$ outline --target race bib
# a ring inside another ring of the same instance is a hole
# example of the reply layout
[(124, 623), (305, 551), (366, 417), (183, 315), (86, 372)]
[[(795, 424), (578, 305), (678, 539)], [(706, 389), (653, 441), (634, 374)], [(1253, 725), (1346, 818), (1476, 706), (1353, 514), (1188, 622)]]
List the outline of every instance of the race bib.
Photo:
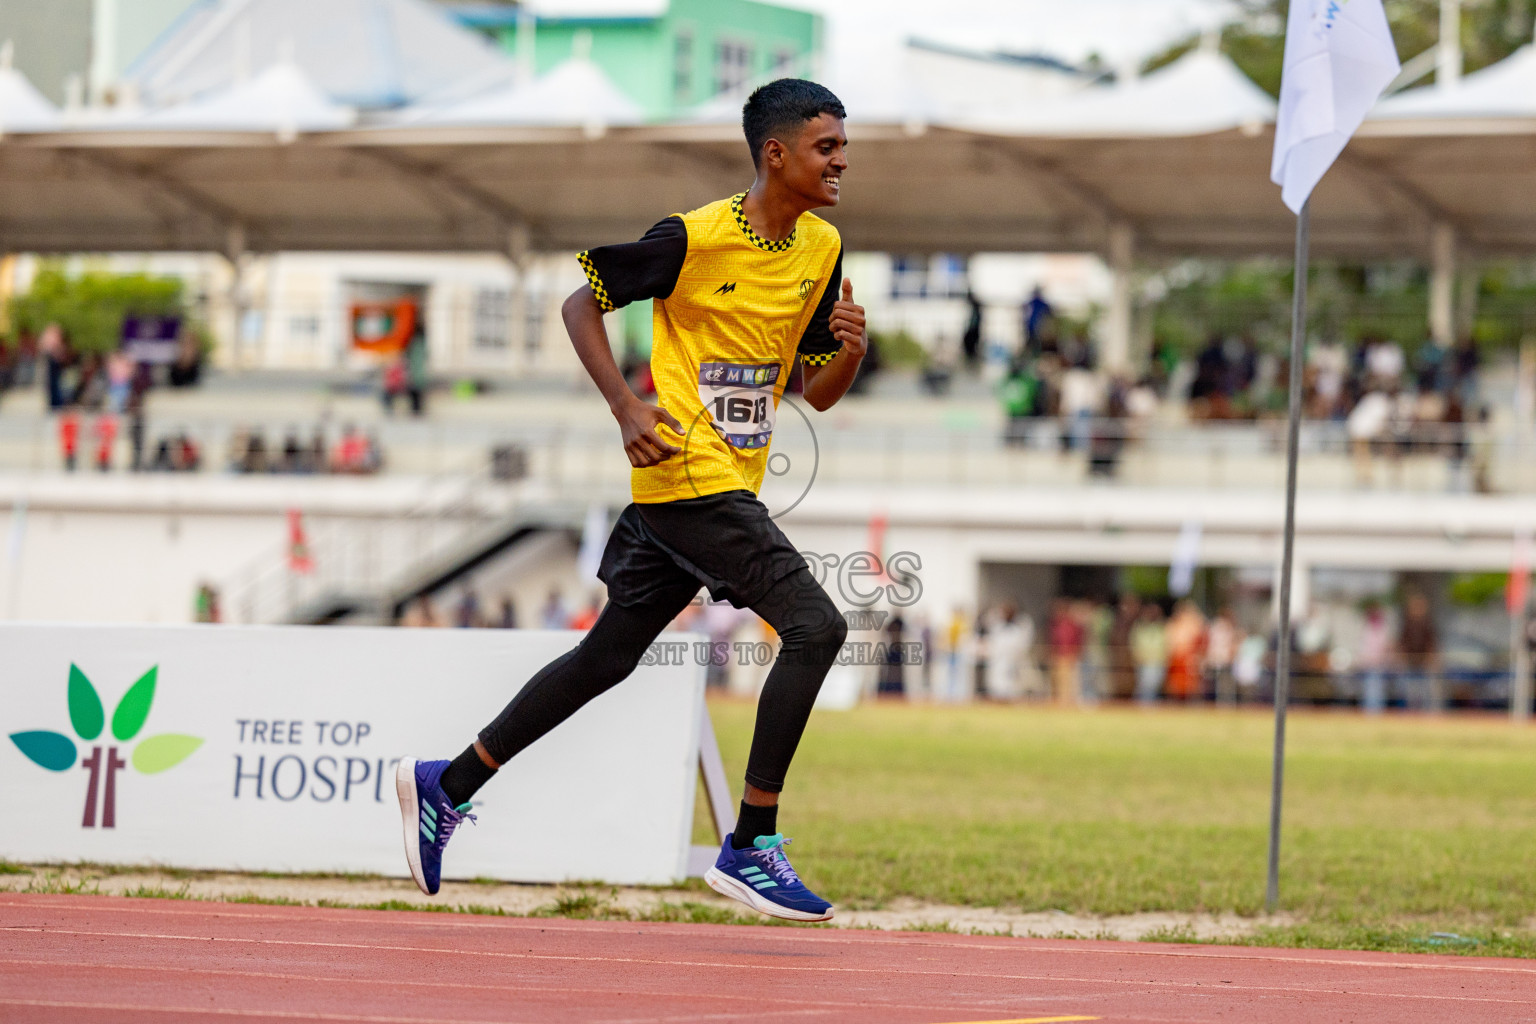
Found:
[(749, 450), (768, 448), (774, 427), (775, 412), (774, 393), (783, 368), (781, 364), (747, 365), (706, 361), (699, 366), (699, 395), (716, 433), (732, 447)]

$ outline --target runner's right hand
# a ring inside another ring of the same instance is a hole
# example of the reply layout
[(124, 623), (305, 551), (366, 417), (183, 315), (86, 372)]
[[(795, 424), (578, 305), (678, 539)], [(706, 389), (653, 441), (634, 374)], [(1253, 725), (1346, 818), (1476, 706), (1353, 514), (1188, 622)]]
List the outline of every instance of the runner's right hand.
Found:
[(620, 425), (625, 451), (633, 467), (642, 468), (657, 465), (679, 453), (681, 449), (663, 440), (656, 430), (658, 424), (664, 423), (680, 437), (684, 432), (679, 421), (663, 408), (654, 406), (635, 398), (614, 414)]

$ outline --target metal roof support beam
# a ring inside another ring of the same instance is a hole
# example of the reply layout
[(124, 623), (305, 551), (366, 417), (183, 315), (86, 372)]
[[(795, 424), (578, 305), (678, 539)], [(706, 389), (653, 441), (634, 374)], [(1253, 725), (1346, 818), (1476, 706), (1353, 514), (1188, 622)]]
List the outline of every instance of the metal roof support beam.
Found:
[(1077, 203), (1088, 208), (1107, 226), (1116, 221), (1132, 222), (1133, 218), (1104, 193), (1064, 168), (1058, 161), (1002, 144), (998, 140), (985, 139), (974, 142), (981, 152), (1001, 159), (1045, 182)]
[[(235, 212), (173, 177), (165, 173), (126, 164), (100, 152), (77, 149), (69, 152), (69, 158), (107, 175), (110, 179), (127, 185), (151, 201), (169, 200), (182, 211), (190, 212), (211, 222), (215, 228), (226, 231), (240, 219)], [(170, 238), (176, 237), (175, 217), (162, 215), (161, 222)]]
[(440, 165), (428, 164), (382, 148), (357, 146), (347, 149), (351, 153), (367, 158), (400, 174), (431, 190), (436, 189), (448, 193), (493, 220), (501, 230), (510, 230), (516, 225), (524, 225), (529, 232), (539, 230), (539, 223), (516, 206), (447, 170)]

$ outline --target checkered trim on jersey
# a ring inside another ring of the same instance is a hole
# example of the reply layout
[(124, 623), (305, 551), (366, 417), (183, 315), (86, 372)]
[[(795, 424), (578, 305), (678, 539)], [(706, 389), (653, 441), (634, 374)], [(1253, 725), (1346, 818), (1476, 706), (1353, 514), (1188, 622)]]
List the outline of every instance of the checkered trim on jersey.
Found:
[(603, 312), (612, 312), (616, 308), (611, 300), (604, 284), (591, 260), (589, 250), (578, 253), (577, 258), (585, 274)]
[(804, 364), (814, 366), (820, 366), (825, 365), (831, 362), (839, 352), (830, 352), (832, 353), (810, 354), (801, 353), (801, 358)]
[(753, 230), (743, 212), (744, 197), (748, 194), (744, 192), (733, 197), (730, 202), (730, 208), (736, 222), (749, 241), (757, 248), (770, 252), (786, 252), (793, 246), (796, 239), (796, 230), (792, 230), (786, 239), (779, 241), (771, 241), (764, 239)]

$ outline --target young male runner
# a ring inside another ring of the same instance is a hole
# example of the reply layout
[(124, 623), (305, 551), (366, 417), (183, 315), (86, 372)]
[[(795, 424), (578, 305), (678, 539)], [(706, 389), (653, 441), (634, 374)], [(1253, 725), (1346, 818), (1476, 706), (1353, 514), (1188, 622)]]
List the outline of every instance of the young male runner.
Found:
[[(396, 776), (412, 876), (428, 895), (438, 892), (443, 848), (470, 808), (468, 801), (499, 767), (632, 672), (650, 643), (706, 586), (716, 600), (752, 609), (777, 631), (783, 645), (761, 693), (738, 822), (705, 879), (714, 889), (772, 916), (808, 922), (832, 918), (832, 906), (805, 887), (785, 857), (776, 819), (780, 790), (821, 684), (847, 634), (841, 614), (756, 496), (764, 476), (778, 401), (798, 353), (804, 367), (806, 402), (821, 411), (844, 395), (866, 350), (865, 318), (841, 275), (841, 243), (836, 229), (808, 211), (837, 204), (845, 160), (844, 107), (830, 91), (806, 80), (784, 79), (757, 89), (744, 106), (743, 125), (757, 174), (750, 191), (656, 223), (638, 242), (596, 248), (578, 256), (590, 282), (567, 299), (562, 314), (577, 354), (618, 420), (632, 471), (633, 502), (618, 518), (598, 571), (610, 600), (581, 644), (537, 673), (468, 749), (451, 762), (401, 759)], [(654, 299), (652, 371), (660, 404), (651, 406), (632, 394), (614, 362), (602, 314), (641, 299)]]

